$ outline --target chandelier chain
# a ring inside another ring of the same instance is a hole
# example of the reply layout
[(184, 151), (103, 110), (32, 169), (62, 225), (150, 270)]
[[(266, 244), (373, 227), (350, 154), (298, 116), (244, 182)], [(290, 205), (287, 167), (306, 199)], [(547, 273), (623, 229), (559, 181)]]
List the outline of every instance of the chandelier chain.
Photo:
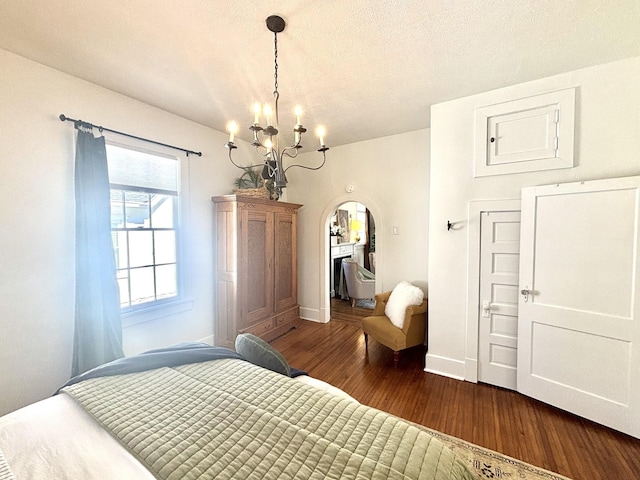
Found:
[(277, 33), (274, 33), (274, 90), (275, 88), (274, 93), (278, 92), (278, 65), (277, 60), (278, 56), (277, 35)]

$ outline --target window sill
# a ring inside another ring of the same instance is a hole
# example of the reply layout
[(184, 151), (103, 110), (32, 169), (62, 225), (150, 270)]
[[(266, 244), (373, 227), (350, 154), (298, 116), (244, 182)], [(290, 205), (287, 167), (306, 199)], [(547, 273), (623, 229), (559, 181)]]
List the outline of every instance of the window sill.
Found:
[(154, 305), (131, 312), (123, 313), (121, 317), (122, 319), (122, 327), (127, 328), (136, 325), (152, 321), (168, 316), (173, 315), (193, 309), (193, 299), (182, 299), (175, 301)]

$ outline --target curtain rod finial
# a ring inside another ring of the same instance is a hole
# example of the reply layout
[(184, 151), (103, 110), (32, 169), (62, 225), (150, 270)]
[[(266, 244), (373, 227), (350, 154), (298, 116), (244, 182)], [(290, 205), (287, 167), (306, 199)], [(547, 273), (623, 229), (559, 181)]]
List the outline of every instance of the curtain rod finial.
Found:
[(65, 121), (67, 118), (64, 114), (61, 114), (60, 113), (59, 118), (61, 121)]

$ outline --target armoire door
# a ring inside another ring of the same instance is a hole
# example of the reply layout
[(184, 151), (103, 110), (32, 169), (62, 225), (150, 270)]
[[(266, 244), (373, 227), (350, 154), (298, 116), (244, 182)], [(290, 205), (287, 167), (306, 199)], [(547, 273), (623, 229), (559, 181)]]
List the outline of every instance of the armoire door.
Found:
[(238, 328), (241, 329), (249, 327), (255, 323), (271, 315), (274, 311), (273, 296), (273, 276), (272, 271), (274, 260), (273, 213), (253, 208), (243, 208), (241, 212), (239, 238), (240, 245), (239, 260), (239, 278), (240, 312)]
[(278, 313), (297, 305), (297, 252), (296, 237), (295, 233), (297, 229), (297, 215), (287, 212), (276, 212), (274, 220), (275, 227), (274, 232), (274, 261), (275, 308)]
[(640, 176), (523, 189), (522, 212), (518, 349), (518, 391), (527, 395), (634, 436), (640, 438), (640, 279), (639, 272)]

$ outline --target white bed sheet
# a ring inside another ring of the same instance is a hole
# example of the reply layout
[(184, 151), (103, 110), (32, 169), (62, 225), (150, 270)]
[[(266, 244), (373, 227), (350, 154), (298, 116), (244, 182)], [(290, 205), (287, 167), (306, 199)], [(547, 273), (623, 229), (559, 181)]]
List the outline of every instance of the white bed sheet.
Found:
[[(0, 448), (16, 480), (154, 480), (154, 476), (88, 414), (69, 396), (63, 393), (0, 417)], [(340, 389), (318, 379), (304, 375), (294, 379), (343, 398), (358, 402)]]
[(301, 381), (301, 382), (306, 384), (311, 385), (319, 389), (333, 394), (342, 398), (345, 398), (357, 403), (357, 400), (352, 397), (342, 390), (330, 384), (318, 379), (305, 375), (295, 377), (295, 380)]
[(0, 447), (14, 475), (17, 480), (79, 480), (83, 479), (92, 480), (154, 480), (154, 476), (91, 417), (69, 395), (61, 394), (28, 406), (0, 418)]

